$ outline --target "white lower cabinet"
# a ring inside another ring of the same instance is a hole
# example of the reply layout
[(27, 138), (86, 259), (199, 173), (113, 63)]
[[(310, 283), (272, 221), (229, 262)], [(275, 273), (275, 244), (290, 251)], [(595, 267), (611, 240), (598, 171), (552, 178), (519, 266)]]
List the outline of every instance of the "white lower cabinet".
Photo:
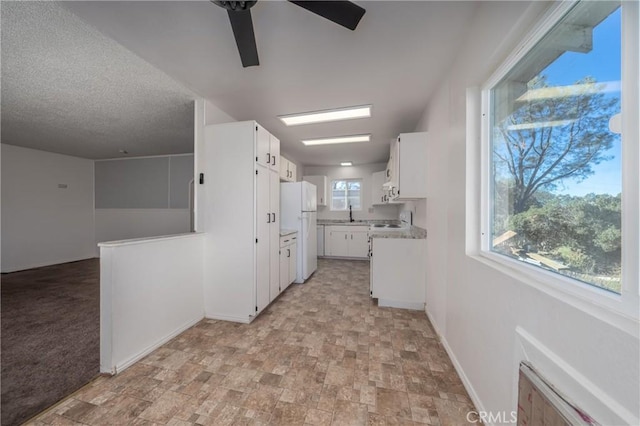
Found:
[(276, 296), (283, 291), (296, 279), (297, 261), (297, 237), (295, 233), (290, 235), (280, 237), (280, 257), (279, 255), (280, 262), (279, 266), (280, 276), (280, 280), (279, 287), (276, 291), (275, 297)]
[(373, 238), (371, 242), (370, 267), (370, 289), (372, 298), (377, 298), (380, 306), (420, 310), (424, 310), (426, 288), (426, 274), (425, 265), (426, 239), (378, 238)]
[(363, 226), (351, 225), (333, 226), (325, 225), (325, 256), (338, 257), (361, 258), (367, 258), (368, 254), (368, 226)]

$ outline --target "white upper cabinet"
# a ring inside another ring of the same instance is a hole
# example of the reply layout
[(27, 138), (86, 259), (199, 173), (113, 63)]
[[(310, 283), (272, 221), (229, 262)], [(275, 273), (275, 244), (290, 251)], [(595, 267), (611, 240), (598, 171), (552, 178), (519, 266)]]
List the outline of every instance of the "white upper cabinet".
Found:
[(281, 181), (290, 182), (296, 182), (297, 176), (296, 171), (297, 167), (296, 164), (281, 156), (280, 161), (279, 175)]
[(389, 187), (391, 200), (406, 200), (426, 198), (426, 156), (427, 132), (417, 132), (415, 133), (402, 133), (392, 144), (390, 161), (391, 165), (389, 170), (390, 181), (384, 185)]
[(268, 132), (268, 131), (258, 124), (255, 124), (256, 130), (256, 160), (258, 164), (279, 172), (280, 162), (280, 141)]
[(303, 176), (303, 180), (311, 183), (315, 185), (317, 189), (317, 206), (327, 206), (327, 176), (315, 175), (317, 176)]
[(375, 205), (388, 204), (388, 192), (383, 186), (386, 179), (387, 172), (385, 169), (384, 171), (376, 172), (372, 174), (372, 180), (371, 178), (372, 186), (372, 204)]

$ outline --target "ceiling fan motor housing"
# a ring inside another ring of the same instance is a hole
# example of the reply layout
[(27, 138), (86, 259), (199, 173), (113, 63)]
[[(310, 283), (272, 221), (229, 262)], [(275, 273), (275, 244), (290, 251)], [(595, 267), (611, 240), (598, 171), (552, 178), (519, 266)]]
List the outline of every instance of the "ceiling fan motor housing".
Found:
[(231, 11), (239, 11), (248, 10), (256, 4), (257, 0), (249, 1), (236, 1), (214, 0), (210, 0), (215, 4), (221, 7)]

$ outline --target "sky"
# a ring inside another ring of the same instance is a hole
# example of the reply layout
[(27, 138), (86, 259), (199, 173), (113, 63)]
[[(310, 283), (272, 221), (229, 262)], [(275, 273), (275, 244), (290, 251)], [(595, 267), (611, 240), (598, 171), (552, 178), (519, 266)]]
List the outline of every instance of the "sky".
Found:
[[(621, 65), (621, 16), (620, 9), (618, 9), (593, 29), (593, 49), (588, 53), (566, 52), (541, 72), (548, 76), (548, 82), (552, 85), (564, 86), (573, 84), (578, 80), (586, 76), (592, 76), (599, 82), (620, 81)], [(569, 179), (560, 184), (555, 192), (579, 196), (591, 193), (607, 193), (616, 195), (621, 192), (621, 147), (620, 136), (617, 136), (612, 148), (605, 154), (615, 157), (611, 160), (603, 162), (593, 167), (595, 173), (590, 177), (579, 183)], [(619, 98), (620, 90), (609, 94)]]

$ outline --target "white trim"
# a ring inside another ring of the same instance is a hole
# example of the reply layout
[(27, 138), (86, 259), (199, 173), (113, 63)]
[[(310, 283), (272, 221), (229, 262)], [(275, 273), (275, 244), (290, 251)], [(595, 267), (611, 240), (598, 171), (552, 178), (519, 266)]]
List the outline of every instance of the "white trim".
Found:
[(456, 371), (462, 382), (465, 389), (469, 395), (475, 407), (476, 411), (481, 412), (487, 412), (482, 402), (471, 382), (466, 375), (465, 372), (446, 339), (440, 332), (434, 319), (425, 308), (425, 312), (439, 340), (449, 357)]
[(192, 152), (190, 153), (168, 154), (158, 155), (136, 156), (120, 157), (116, 158), (98, 159), (92, 160), (95, 162), (111, 161), (128, 160), (142, 159), (153, 158), (174, 157), (187, 156), (192, 156), (195, 154)]
[[(517, 367), (523, 359), (529, 361), (563, 394), (586, 410), (587, 414), (593, 417), (602, 424), (639, 424), (638, 418), (598, 386), (577, 370), (570, 364), (521, 327), (516, 328), (516, 355), (513, 360)], [(518, 391), (518, 375), (515, 375), (512, 387), (516, 399)], [(517, 408), (517, 403), (512, 405)]]
[(387, 307), (404, 309), (422, 311), (424, 310), (424, 302), (408, 302), (392, 300), (384, 299), (378, 299), (378, 307)]
[(137, 238), (125, 240), (102, 242), (98, 243), (98, 247), (114, 247), (140, 244), (160, 242), (174, 239), (178, 239), (196, 237), (200, 237), (206, 234), (202, 232), (192, 232), (190, 233), (176, 234), (174, 235), (158, 236), (142, 238)]
[(212, 314), (210, 315), (206, 315), (205, 317), (206, 319), (227, 321), (241, 323), (248, 324), (256, 317), (238, 317), (226, 315)]
[[(357, 208), (352, 208), (352, 211), (364, 211), (363, 204), (364, 200), (363, 193), (364, 189), (364, 185), (363, 178), (337, 178), (331, 179), (329, 191), (331, 192), (329, 199), (329, 203), (330, 211), (341, 212), (349, 212), (348, 205), (346, 209), (333, 209), (333, 183), (339, 181), (346, 181), (344, 182), (352, 181), (356, 181), (360, 182), (361, 186), (359, 195), (361, 208), (355, 209)], [(346, 191), (348, 200), (349, 191), (347, 187)]]
[(139, 352), (133, 355), (124, 361), (113, 366), (109, 369), (105, 369), (105, 367), (101, 365), (100, 373), (107, 373), (113, 375), (120, 373), (146, 356), (175, 337), (202, 321), (203, 317), (201, 317), (194, 320), (191, 320), (179, 327), (171, 333), (153, 343)]
[[(467, 89), (467, 182), (467, 207), (466, 218), (467, 230), (466, 251), (467, 255), (524, 283), (531, 286), (635, 336), (638, 329), (638, 308), (640, 289), (636, 287), (639, 280), (638, 261), (640, 224), (638, 218), (639, 205), (638, 182), (640, 178), (638, 174), (638, 116), (638, 53), (640, 42), (638, 38), (638, 2), (622, 2), (622, 68), (623, 152), (623, 267), (621, 296), (591, 285), (514, 260), (490, 251), (489, 243), (490, 217), (490, 185), (488, 161), (490, 154), (490, 116), (491, 106), (490, 91), (557, 23), (578, 1), (566, 1), (553, 4), (534, 28), (483, 85), (480, 103), (477, 98), (477, 89)], [(480, 126), (473, 117), (479, 117), (482, 116)], [(480, 173), (480, 181), (475, 180)]]

